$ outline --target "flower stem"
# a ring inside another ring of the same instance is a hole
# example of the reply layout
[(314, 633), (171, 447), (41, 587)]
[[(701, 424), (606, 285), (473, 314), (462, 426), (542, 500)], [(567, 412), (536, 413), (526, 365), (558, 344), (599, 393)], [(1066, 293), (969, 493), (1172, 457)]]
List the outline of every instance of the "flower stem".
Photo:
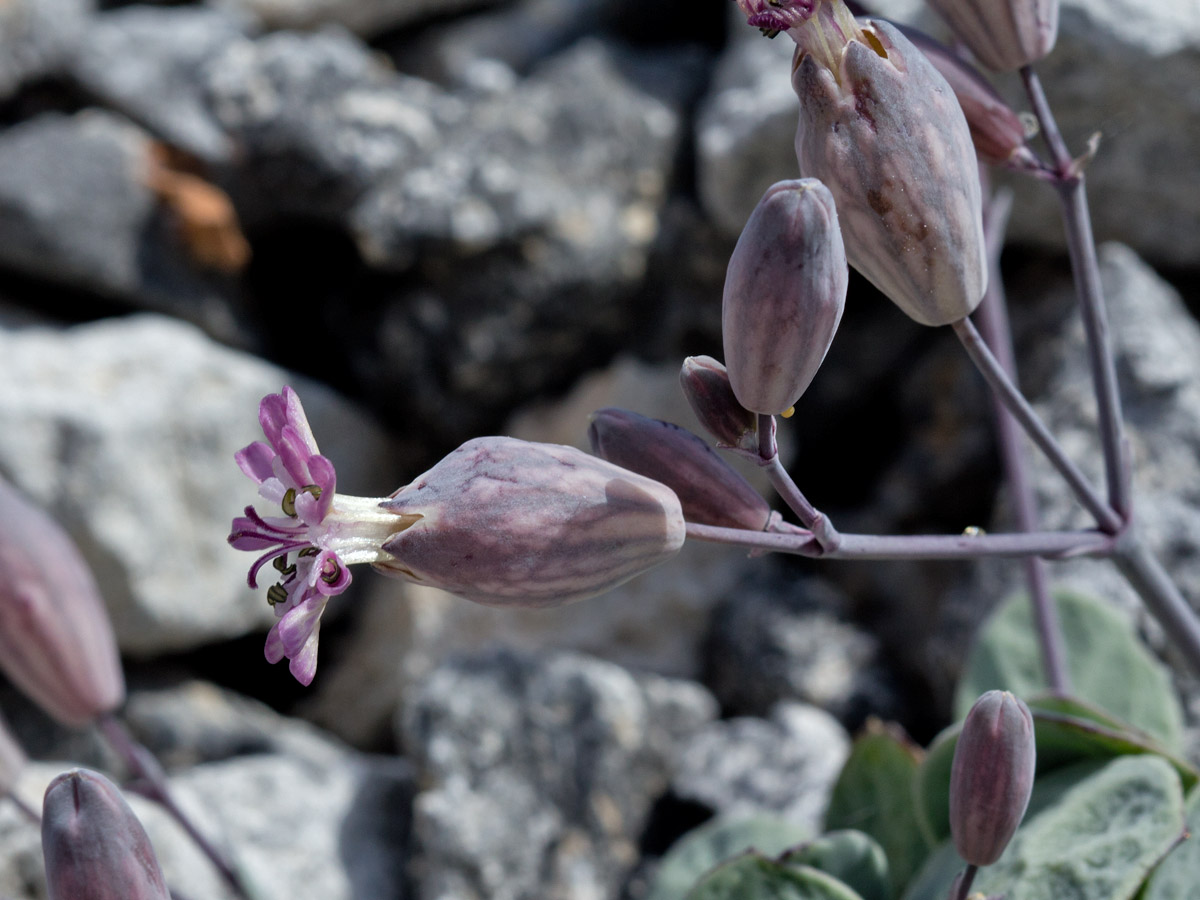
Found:
[(840, 533), (840, 545), (832, 551), (823, 551), (812, 532), (785, 533), (756, 531), (707, 525), (688, 522), (687, 536), (694, 539), (746, 547), (768, 552), (780, 552), (811, 557), (850, 559), (959, 559), (1037, 556), (1053, 558), (1081, 556), (1106, 556), (1112, 553), (1117, 538), (1095, 531), (1006, 533), (969, 535), (875, 535)]
[(1121, 517), (1101, 498), (1082, 472), (1066, 455), (1062, 448), (993, 355), (969, 319), (964, 318), (951, 325), (974, 364), (1021, 426), (1063, 476), (1082, 503), (1093, 515), (1101, 529), (1111, 534), (1117, 534), (1125, 524)]
[(1200, 675), (1200, 628), (1194, 612), (1160, 563), (1130, 529), (1117, 544), (1113, 557), (1115, 564), (1138, 593), (1149, 610), (1163, 627), (1166, 634), (1183, 656), (1194, 674)]
[(1089, 360), (1097, 406), (1110, 506), (1124, 519), (1131, 514), (1131, 473), (1123, 431), (1123, 420), (1114, 362), (1110, 347), (1109, 332), (1083, 172), (1072, 160), (1037, 75), (1030, 65), (1020, 71), (1058, 176), (1055, 184), (1058, 191), (1078, 300), (1087, 338)]
[(760, 439), (758, 464), (764, 470), (776, 491), (809, 531), (821, 549), (827, 553), (835, 550), (840, 543), (840, 534), (826, 516), (817, 510), (805, 496), (779, 461), (777, 447), (774, 439), (773, 416), (759, 414), (758, 426)]
[[(978, 311), (979, 329), (1000, 365), (1012, 380), (1016, 382), (1016, 364), (1005, 294), (999, 262), (1012, 196), (1008, 191), (990, 196), (985, 208), (984, 223), (989, 263), (988, 287)], [(1064, 642), (1053, 596), (1050, 591), (1045, 560), (1030, 555), (1023, 560), (1043, 666), (1049, 688), (1056, 694), (1069, 694), (1070, 688)], [(1025, 532), (1038, 531), (1039, 517), (1026, 457), (1016, 421), (1002, 402), (992, 394), (998, 441), (1007, 480), (1011, 490), (1014, 516), (1017, 528)]]
[(110, 745), (125, 762), (139, 783), (136, 788), (137, 792), (158, 803), (175, 819), (202, 853), (208, 857), (223, 879), (236, 895), (244, 900), (255, 900), (255, 896), (230, 860), (202, 834), (175, 801), (169, 789), (165, 772), (151, 752), (134, 738), (123, 724), (110, 712), (97, 721), (100, 731)]
[(952, 885), (948, 900), (966, 900), (978, 870), (977, 866), (969, 863), (965, 868), (955, 879)]

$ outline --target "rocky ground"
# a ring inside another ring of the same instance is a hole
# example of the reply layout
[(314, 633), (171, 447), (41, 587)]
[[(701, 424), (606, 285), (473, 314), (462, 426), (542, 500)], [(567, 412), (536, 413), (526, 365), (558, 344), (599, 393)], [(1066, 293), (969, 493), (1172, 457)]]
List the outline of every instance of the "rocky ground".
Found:
[[(676, 560), (602, 597), (560, 610), (502, 612), (364, 572), (330, 610), (316, 682), (305, 690), (261, 657), (271, 609), (245, 585), (246, 558), (225, 545), (230, 521), (254, 494), (231, 455), (257, 436), (256, 402), (285, 383), (297, 387), (342, 491), (378, 497), (407, 482), (464, 439), (491, 433), (585, 445), (588, 412), (612, 404), (689, 425), (676, 377), (683, 355), (720, 352), (720, 299), (725, 263), (744, 219), (766, 185), (796, 175), (788, 44), (738, 25), (728, 0), (687, 4), (687, 12), (626, 0), (226, 0), (141, 5), (105, 0), (0, 0), (0, 472), (66, 526), (99, 579), (129, 671), (128, 726), (163, 759), (184, 804), (236, 857), (265, 899), (634, 900), (644, 894), (657, 857), (685, 830), (714, 815), (772, 812), (814, 829), (852, 735), (871, 716), (898, 721), (924, 742), (946, 721), (953, 682), (977, 621), (1020, 580), (1019, 566), (785, 562), (689, 545)], [(1059, 45), (1042, 73), (1073, 147), (1100, 130), (1102, 147), (1088, 174), (1146, 534), (1193, 604), (1200, 607), (1200, 332), (1195, 320), (1200, 224), (1200, 20), (1191, 1), (1143, 5), (1132, 18), (1119, 0), (1064, 0)], [(858, 279), (826, 364), (781, 435), (800, 486), (846, 530), (958, 532), (969, 525), (1006, 526), (986, 395), (951, 335), (915, 326)], [(1052, 190), (1018, 183), (1005, 268), (1026, 387), (1074, 457), (1099, 472), (1090, 390)], [(90, 732), (67, 733), (1, 683), (0, 708), (34, 759), (18, 788), (33, 804), (67, 760), (125, 774)], [(219, 900), (226, 891), (171, 820), (134, 798), (171, 883), (190, 900)], [(0, 898), (39, 900), (46, 895), (36, 831), (0, 801)], [(1173, 663), (1163, 635), (1107, 565), (1058, 564), (1054, 577), (1111, 599)], [(1048, 525), (1074, 524), (1075, 509), (1048, 471), (1037, 482)], [(917, 2), (903, 0), (880, 11), (930, 24)]]

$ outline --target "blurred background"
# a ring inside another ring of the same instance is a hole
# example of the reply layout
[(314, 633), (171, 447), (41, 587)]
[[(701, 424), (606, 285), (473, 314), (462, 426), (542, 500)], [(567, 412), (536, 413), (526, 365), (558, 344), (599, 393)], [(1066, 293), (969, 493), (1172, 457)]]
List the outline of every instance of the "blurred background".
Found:
[[(231, 455), (257, 437), (258, 399), (293, 384), (346, 493), (386, 496), (466, 439), (490, 433), (585, 445), (588, 413), (615, 404), (696, 429), (676, 384), (683, 356), (720, 353), (720, 304), (725, 265), (745, 217), (771, 182), (796, 176), (790, 40), (764, 40), (727, 0), (651, 4), (632, 0), (224, 0), (130, 4), (111, 0), (0, 0), (0, 473), (67, 527), (100, 581), (128, 667), (130, 728), (160, 755), (198, 816), (228, 841), (271, 898), (641, 898), (657, 858), (686, 829), (716, 814), (771, 811), (815, 827), (851, 735), (872, 716), (898, 721), (923, 744), (947, 721), (953, 683), (977, 621), (1020, 582), (1020, 565), (855, 564), (759, 559), (705, 545), (605, 596), (557, 611), (498, 612), (362, 571), (326, 615), (317, 680), (306, 690), (261, 657), (272, 610), (244, 581), (249, 558), (226, 547), (230, 521), (255, 495)], [(1128, 6), (1120, 0), (1064, 0), (1058, 48), (1038, 69), (1073, 150), (1102, 134), (1088, 180), (1138, 472), (1138, 510), (1149, 538), (1194, 604), (1200, 599), (1200, 190), (1200, 5), (1194, 0)], [(844, 530), (909, 533), (1008, 527), (987, 395), (951, 335), (915, 325), (864, 282), (853, 277), (844, 321), (823, 369), (780, 434), (800, 488)], [(1016, 196), (1004, 266), (1025, 389), (1088, 471), (1100, 473), (1090, 390), (1054, 191), (1043, 184), (1011, 180)], [(121, 771), (90, 734), (62, 731), (2, 682), (0, 708), (31, 755), (30, 797), (69, 759)], [(44, 897), (35, 832), (0, 803), (0, 897)], [(170, 822), (144, 812), (169, 879), (193, 900), (225, 895)], [(1057, 582), (1110, 599), (1172, 663), (1160, 632), (1107, 566), (1080, 562), (1055, 567)], [(1038, 492), (1050, 527), (1084, 522), (1051, 473), (1038, 468)], [(943, 32), (919, 2), (880, 0), (875, 11)], [(1022, 111), (1017, 79), (995, 84)]]

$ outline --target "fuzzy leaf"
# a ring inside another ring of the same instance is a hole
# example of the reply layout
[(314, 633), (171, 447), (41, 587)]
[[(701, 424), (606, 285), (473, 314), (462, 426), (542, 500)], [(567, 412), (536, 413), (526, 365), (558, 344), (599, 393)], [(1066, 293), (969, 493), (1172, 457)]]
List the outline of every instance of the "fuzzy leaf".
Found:
[[(1129, 622), (1106, 604), (1089, 596), (1064, 591), (1055, 593), (1073, 694), (1102, 708), (1157, 739), (1170, 751), (1178, 753), (1182, 745), (1182, 713), (1165, 667), (1141, 644)], [(991, 689), (1006, 689), (1026, 700), (1047, 688), (1027, 595), (1022, 594), (1005, 601), (985, 623), (970, 654), (956, 694), (957, 717), (962, 719), (980, 694)]]
[(682, 900), (699, 879), (719, 864), (748, 850), (754, 849), (764, 854), (774, 855), (798, 844), (810, 836), (810, 829), (786, 820), (766, 817), (718, 820), (704, 824), (685, 835), (671, 847), (663, 859), (646, 900)]
[(725, 863), (707, 875), (687, 896), (687, 900), (862, 900), (851, 888), (828, 874), (806, 866), (790, 866), (754, 853), (748, 853)]
[(933, 846), (918, 824), (914, 799), (915, 776), (923, 753), (898, 729), (890, 730), (875, 722), (856, 742), (833, 790), (825, 822), (826, 829), (857, 829), (874, 838), (886, 852), (892, 894), (896, 895), (918, 869)]
[(784, 853), (778, 861), (793, 866), (802, 865), (817, 869), (835, 877), (856, 891), (863, 900), (887, 900), (891, 895), (888, 873), (888, 860), (882, 848), (875, 840), (863, 832), (851, 830), (831, 831), (814, 840)]
[(1152, 875), (1142, 900), (1200, 900), (1200, 789), (1193, 789), (1187, 799), (1185, 809), (1187, 829), (1191, 836), (1181, 845), (1172, 851)]

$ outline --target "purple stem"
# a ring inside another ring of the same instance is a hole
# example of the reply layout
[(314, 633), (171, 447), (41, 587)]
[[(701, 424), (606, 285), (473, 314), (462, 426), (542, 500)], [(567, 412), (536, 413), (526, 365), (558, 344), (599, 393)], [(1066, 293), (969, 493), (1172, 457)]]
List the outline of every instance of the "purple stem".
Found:
[(971, 359), (1000, 399), (1030, 437), (1059, 471), (1085, 507), (1092, 513), (1101, 529), (1111, 534), (1119, 533), (1125, 523), (1096, 492), (1086, 477), (1068, 457), (1028, 402), (1012, 382), (969, 319), (964, 318), (951, 325)]
[(1039, 556), (1053, 558), (1084, 556), (1106, 556), (1113, 553), (1117, 538), (1095, 531), (944, 535), (873, 535), (840, 533), (840, 545), (834, 551), (824, 551), (811, 533), (801, 531), (795, 534), (745, 530), (687, 522), (687, 536), (693, 539), (746, 547), (768, 552), (780, 552), (811, 557), (847, 559), (970, 559), (986, 557), (1009, 557)]
[[(992, 196), (985, 208), (984, 222), (989, 262), (988, 286), (978, 311), (979, 329), (1001, 367), (1015, 383), (1016, 369), (1008, 312), (999, 262), (1008, 215), (1011, 209), (1011, 192)], [(1044, 670), (1050, 689), (1059, 694), (1070, 693), (1070, 682), (1065, 660), (1065, 649), (1055, 602), (1049, 588), (1046, 565), (1043, 559), (1032, 556), (1023, 559)], [(1003, 403), (992, 395), (998, 442), (1006, 475), (1012, 494), (1014, 516), (1018, 530), (1032, 533), (1039, 529), (1039, 515), (1018, 425)]]
[(1020, 71), (1058, 175), (1055, 184), (1059, 195), (1078, 300), (1087, 338), (1089, 359), (1097, 405), (1110, 505), (1124, 520), (1131, 515), (1131, 468), (1128, 462), (1123, 432), (1123, 418), (1114, 362), (1110, 348), (1108, 324), (1086, 193), (1083, 171), (1074, 165), (1036, 73), (1030, 65)]
[(136, 788), (137, 792), (158, 803), (175, 819), (202, 853), (208, 857), (223, 879), (236, 894), (245, 900), (253, 900), (254, 896), (229, 860), (197, 828), (175, 801), (170, 792), (164, 770), (150, 751), (138, 742), (115, 716), (109, 713), (96, 720), (100, 730), (109, 744), (125, 762), (131, 772), (140, 782)]
[(1167, 636), (1182, 654), (1193, 673), (1200, 675), (1200, 628), (1194, 612), (1160, 563), (1130, 529), (1118, 543), (1113, 556), (1114, 562), (1142, 599), (1151, 613), (1162, 626)]
[(772, 416), (760, 414), (758, 419), (759, 453), (758, 465), (763, 468), (773, 486), (788, 506), (797, 516), (804, 527), (810, 530), (815, 541), (826, 554), (834, 551), (840, 543), (841, 536), (829, 519), (811, 504), (779, 461), (774, 432)]
[(969, 863), (960, 874), (955, 878), (948, 896), (948, 900), (966, 900), (978, 870), (977, 866)]

